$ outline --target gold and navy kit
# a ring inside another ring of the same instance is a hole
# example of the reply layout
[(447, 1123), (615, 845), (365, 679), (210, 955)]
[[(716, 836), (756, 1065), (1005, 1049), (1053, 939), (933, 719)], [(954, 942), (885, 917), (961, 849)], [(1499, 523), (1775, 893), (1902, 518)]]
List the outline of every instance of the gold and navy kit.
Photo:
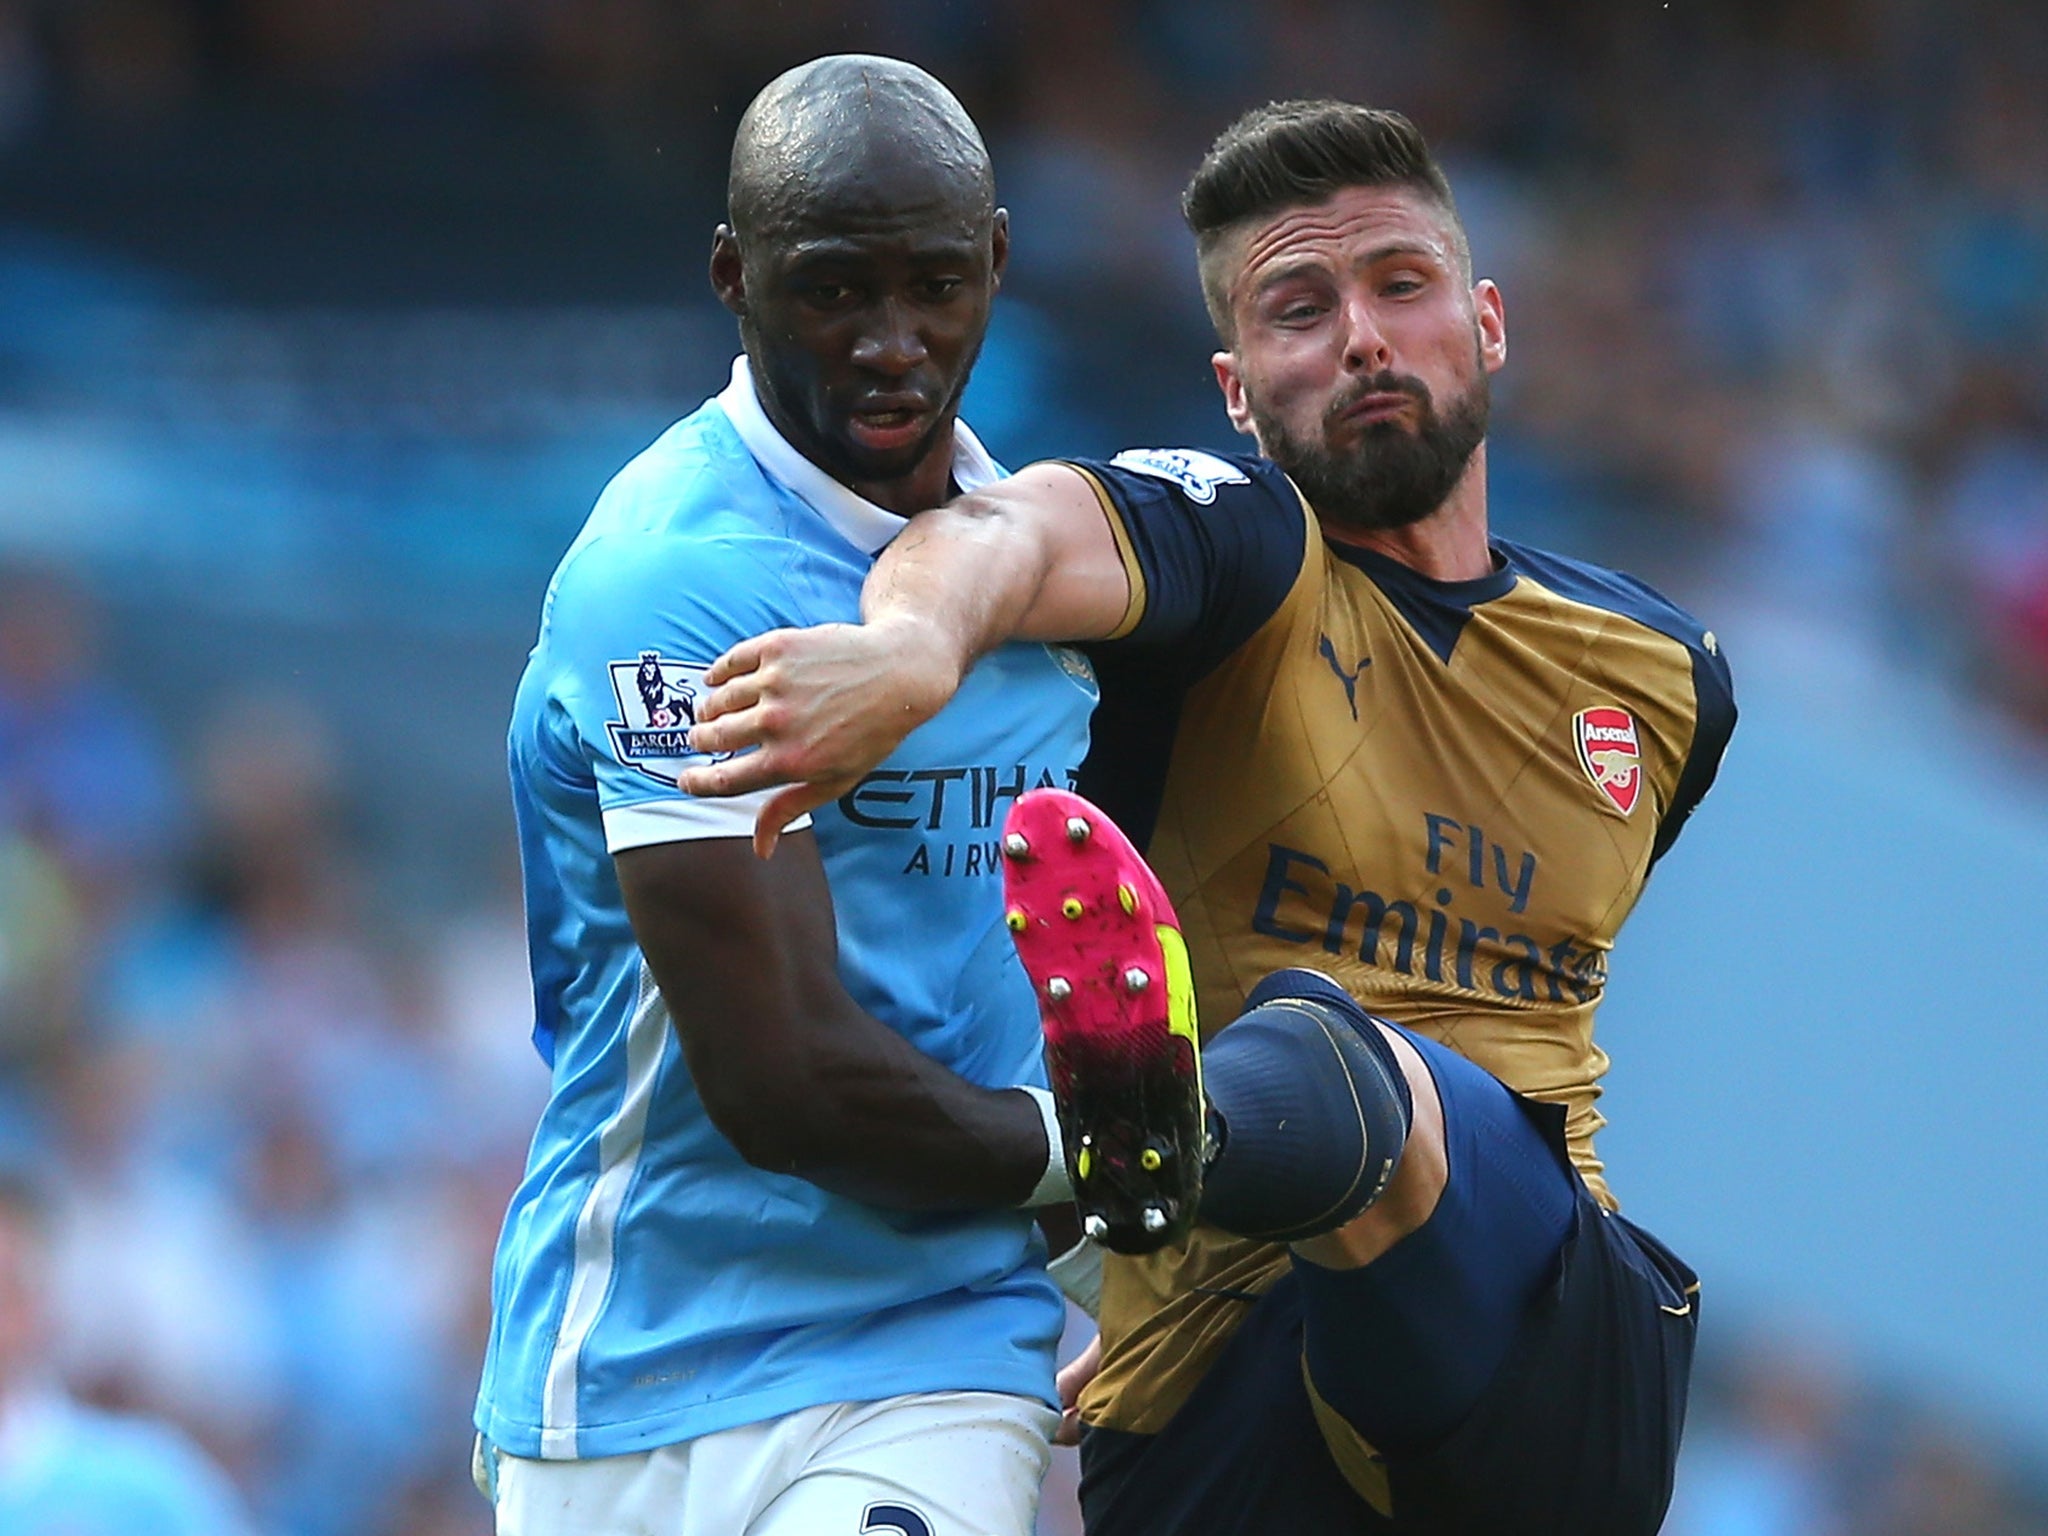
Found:
[[(1096, 487), (1130, 573), (1131, 604), (1113, 636), (1091, 648), (1103, 694), (1080, 790), (1115, 816), (1155, 867), (1184, 925), (1205, 1033), (1227, 1024), (1266, 973), (1294, 965), (1327, 972), (1374, 1012), (1458, 1051), (1528, 1098), (1562, 1108), (1571, 1159), (1597, 1201), (1614, 1207), (1595, 1150), (1603, 1056), (1592, 1030), (1612, 942), (1651, 873), (1712, 781), (1735, 718), (1729, 675), (1713, 634), (1644, 584), (1609, 570), (1495, 539), (1493, 571), (1470, 581), (1436, 582), (1374, 552), (1330, 541), (1287, 476), (1262, 459), (1181, 449), (1136, 451), (1076, 466)], [(1162, 1429), (1226, 1346), (1246, 1308), (1287, 1270), (1288, 1250), (1199, 1227), (1187, 1242), (1141, 1259), (1108, 1256), (1102, 1300), (1103, 1367), (1081, 1401), (1087, 1423), (1149, 1435)]]

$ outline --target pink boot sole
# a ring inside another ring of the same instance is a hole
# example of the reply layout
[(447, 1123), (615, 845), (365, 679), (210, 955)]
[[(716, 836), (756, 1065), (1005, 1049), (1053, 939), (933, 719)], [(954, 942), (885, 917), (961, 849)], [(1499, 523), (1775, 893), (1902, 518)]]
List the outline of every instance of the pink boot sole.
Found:
[(1205, 1136), (1194, 997), (1186, 953), (1171, 905), (1147, 864), (1106, 814), (1077, 794), (1044, 788), (1018, 798), (1004, 832), (1006, 919), (1024, 968), (1037, 990), (1047, 1047), (1047, 1062), (1079, 1208), (1088, 1236), (1119, 1253), (1147, 1253), (1185, 1235), (1199, 1202)]

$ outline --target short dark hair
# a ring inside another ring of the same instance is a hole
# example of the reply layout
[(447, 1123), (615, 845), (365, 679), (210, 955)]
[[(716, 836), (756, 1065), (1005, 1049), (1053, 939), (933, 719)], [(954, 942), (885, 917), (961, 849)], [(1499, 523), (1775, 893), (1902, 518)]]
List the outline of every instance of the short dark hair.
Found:
[(1195, 236), (1205, 302), (1220, 336), (1229, 341), (1228, 281), (1214, 257), (1228, 236), (1248, 223), (1292, 207), (1319, 203), (1346, 187), (1409, 186), (1439, 205), (1451, 220), (1461, 263), (1469, 269), (1469, 253), (1449, 183), (1417, 126), (1401, 113), (1333, 100), (1294, 100), (1270, 103), (1245, 113), (1220, 134), (1191, 178), (1182, 198), (1182, 215)]

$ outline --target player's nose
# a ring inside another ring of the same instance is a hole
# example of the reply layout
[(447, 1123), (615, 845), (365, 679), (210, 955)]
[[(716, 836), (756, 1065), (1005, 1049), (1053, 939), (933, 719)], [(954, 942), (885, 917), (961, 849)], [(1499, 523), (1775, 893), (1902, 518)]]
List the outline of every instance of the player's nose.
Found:
[(886, 300), (875, 308), (871, 322), (855, 342), (851, 358), (858, 366), (892, 376), (902, 376), (922, 365), (929, 357), (929, 349), (912, 307), (892, 300)]
[(1345, 364), (1348, 371), (1374, 373), (1389, 369), (1392, 364), (1391, 348), (1381, 328), (1369, 292), (1359, 291), (1348, 295), (1342, 308), (1344, 322)]

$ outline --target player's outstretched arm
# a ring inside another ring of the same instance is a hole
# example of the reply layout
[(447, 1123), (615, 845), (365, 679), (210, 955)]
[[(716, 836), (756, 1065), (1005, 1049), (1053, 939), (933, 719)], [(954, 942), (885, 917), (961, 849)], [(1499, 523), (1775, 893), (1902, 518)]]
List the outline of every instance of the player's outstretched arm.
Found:
[(756, 860), (738, 838), (704, 839), (623, 850), (614, 859), (629, 918), (676, 1027), (694, 1085), (712, 1121), (747, 1161), (874, 1204), (909, 1210), (996, 1208), (1024, 1203), (1047, 1170), (1051, 1152), (1039, 1105), (1021, 1090), (979, 1088), (949, 1071), (853, 1003), (839, 979), (833, 906), (813, 836), (795, 832), (773, 861)]
[(863, 589), (863, 624), (775, 630), (734, 646), (707, 671), (712, 691), (700, 704), (692, 742), (698, 751), (746, 754), (687, 771), (682, 787), (693, 796), (733, 795), (776, 785), (791, 786), (768, 801), (757, 822), (755, 845), (765, 859), (784, 825), (849, 789), (949, 700), (975, 659), (1010, 639), (1077, 640), (1105, 637), (1122, 621), (1130, 600), (1130, 581), (1107, 516), (1087, 478), (1068, 466), (1047, 462), (912, 520), (880, 556)]

